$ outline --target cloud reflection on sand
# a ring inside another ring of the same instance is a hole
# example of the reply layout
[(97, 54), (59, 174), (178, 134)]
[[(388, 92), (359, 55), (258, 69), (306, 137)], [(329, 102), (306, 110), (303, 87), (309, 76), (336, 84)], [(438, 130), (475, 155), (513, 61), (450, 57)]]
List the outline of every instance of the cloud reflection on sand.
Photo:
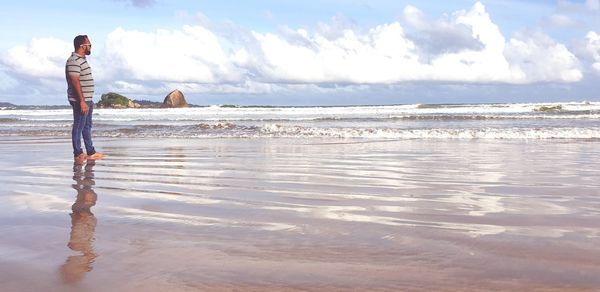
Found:
[(232, 227), (236, 228), (240, 227), (247, 228), (256, 228), (262, 230), (274, 231), (283, 230), (289, 230), (296, 227), (293, 225), (271, 222), (235, 221), (226, 220), (215, 217), (206, 217), (162, 212), (143, 210), (129, 208), (109, 207), (110, 210), (118, 214), (118, 217), (142, 221), (180, 224), (198, 226), (209, 226)]
[[(416, 290), (529, 290), (542, 282), (545, 287), (598, 287), (600, 250), (596, 242), (600, 232), (598, 182), (600, 154), (596, 143), (573, 141), (412, 141), (333, 140), (269, 139), (112, 139), (99, 141), (99, 146), (109, 156), (93, 166), (93, 173), (67, 171), (72, 163), (67, 157), (48, 158), (47, 152), (60, 153), (69, 142), (0, 143), (0, 152), (5, 155), (0, 172), (0, 228), (4, 235), (0, 244), (0, 260), (21, 265), (22, 270), (3, 269), (0, 280), (21, 285), (5, 273), (30, 276), (26, 271), (40, 271), (44, 284), (59, 281), (57, 290), (73, 284), (115, 291), (135, 290), (137, 283), (164, 291), (209, 288), (237, 289), (242, 282), (272, 287), (305, 287), (309, 290), (342, 290), (349, 287), (369, 291), (375, 286), (394, 292), (412, 282)], [(85, 221), (65, 215), (87, 209), (77, 208), (78, 202), (87, 202), (91, 212), (93, 198), (72, 190), (73, 178), (78, 191), (93, 189), (99, 201)], [(43, 273), (45, 267), (52, 267), (51, 275)], [(25, 151), (32, 156), (19, 155)]]
[[(106, 218), (125, 218), (167, 223), (203, 226), (241, 226), (263, 230), (297, 230), (301, 220), (306, 219), (369, 223), (387, 226), (418, 226), (430, 228), (450, 229), (468, 234), (496, 234), (512, 230), (521, 233), (528, 229), (518, 226), (505, 226), (506, 221), (486, 218), (495, 214), (569, 214), (573, 208), (559, 205), (560, 199), (513, 194), (510, 188), (522, 184), (503, 169), (502, 165), (513, 164), (513, 172), (522, 172), (523, 165), (516, 166), (512, 160), (484, 153), (498, 151), (502, 143), (464, 143), (475, 147), (459, 148), (455, 151), (425, 152), (419, 149), (398, 152), (391, 142), (327, 145), (291, 145), (281, 144), (272, 149), (269, 144), (256, 144), (260, 149), (246, 149), (242, 140), (242, 148), (235, 148), (235, 143), (218, 145), (214, 148), (173, 146), (165, 145), (164, 151), (142, 144), (137, 153), (150, 153), (141, 157), (118, 147), (108, 150), (116, 160), (104, 163), (100, 186), (94, 187), (106, 193), (106, 200), (113, 201), (104, 208)], [(68, 202), (62, 196), (18, 190), (19, 196), (11, 196), (14, 206), (46, 212), (60, 212)], [(34, 172), (47, 174), (49, 182), (60, 173), (50, 167), (38, 169), (24, 165), (21, 170), (34, 176)], [(525, 159), (517, 151), (515, 159)], [(530, 208), (534, 203), (538, 208)]]

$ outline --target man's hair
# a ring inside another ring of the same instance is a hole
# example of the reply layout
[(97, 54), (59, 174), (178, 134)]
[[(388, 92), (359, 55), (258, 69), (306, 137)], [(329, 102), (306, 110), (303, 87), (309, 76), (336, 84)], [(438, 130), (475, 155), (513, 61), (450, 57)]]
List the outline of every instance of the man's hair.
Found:
[(75, 37), (73, 41), (75, 51), (76, 50), (85, 42), (85, 41), (88, 37), (87, 35), (79, 35)]

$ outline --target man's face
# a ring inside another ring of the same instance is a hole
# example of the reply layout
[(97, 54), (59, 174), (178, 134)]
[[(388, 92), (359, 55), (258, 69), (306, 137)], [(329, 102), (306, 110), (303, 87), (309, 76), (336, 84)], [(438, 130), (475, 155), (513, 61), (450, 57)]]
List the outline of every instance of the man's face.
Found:
[(90, 41), (88, 37), (81, 46), (83, 49), (84, 47), (85, 55), (90, 55), (91, 53), (91, 48), (92, 46)]

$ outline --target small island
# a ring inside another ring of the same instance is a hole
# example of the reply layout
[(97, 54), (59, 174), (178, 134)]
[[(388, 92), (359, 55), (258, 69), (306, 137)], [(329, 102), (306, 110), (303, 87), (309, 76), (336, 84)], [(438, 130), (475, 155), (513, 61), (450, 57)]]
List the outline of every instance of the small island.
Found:
[(141, 105), (126, 97), (117, 93), (110, 92), (108, 93), (102, 94), (100, 101), (98, 101), (97, 106), (101, 108), (137, 108), (141, 107)]
[(0, 102), (0, 107), (12, 108), (17, 106), (11, 103), (5, 102)]
[(120, 94), (113, 92), (102, 94), (100, 101), (96, 105), (100, 108), (173, 108), (190, 107), (191, 105), (187, 103), (183, 94), (180, 90), (175, 89), (167, 95), (162, 103), (145, 100), (134, 100)]

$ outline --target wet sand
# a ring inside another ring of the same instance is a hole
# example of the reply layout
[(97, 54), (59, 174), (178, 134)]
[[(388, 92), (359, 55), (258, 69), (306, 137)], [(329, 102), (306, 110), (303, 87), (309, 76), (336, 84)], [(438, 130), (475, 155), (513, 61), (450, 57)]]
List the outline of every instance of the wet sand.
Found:
[(413, 140), (391, 141), (322, 139), (97, 139), (96, 146), (109, 156), (104, 160), (75, 166), (70, 156), (70, 145), (67, 139), (2, 137), (0, 148), (0, 284), (2, 291), (335, 291), (597, 291), (600, 287), (600, 146), (599, 141), (521, 140)]

